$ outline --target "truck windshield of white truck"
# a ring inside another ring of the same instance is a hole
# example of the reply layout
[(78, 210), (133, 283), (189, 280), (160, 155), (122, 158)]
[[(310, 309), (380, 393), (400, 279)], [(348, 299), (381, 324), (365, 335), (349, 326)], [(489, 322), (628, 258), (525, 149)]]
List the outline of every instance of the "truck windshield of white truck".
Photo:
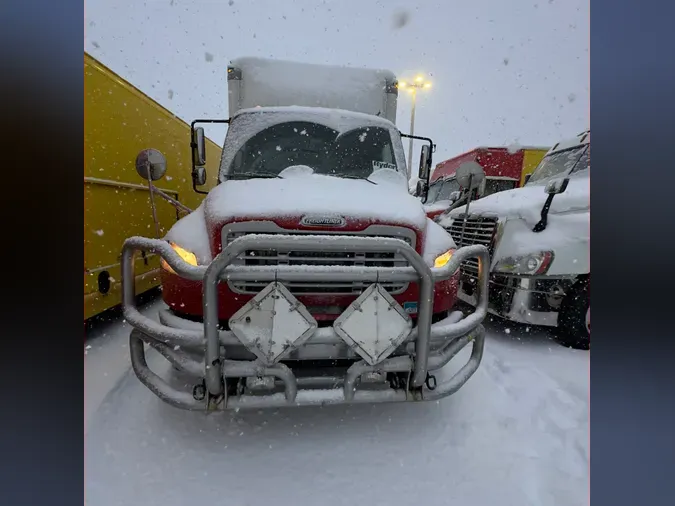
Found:
[(388, 169), (401, 172), (406, 170), (397, 164), (390, 128), (370, 124), (350, 125), (348, 129), (336, 129), (331, 126), (311, 121), (282, 120), (254, 133), (249, 133), (249, 122), (238, 116), (231, 124), (227, 135), (236, 139), (231, 157), (225, 152), (221, 167), (220, 180), (266, 177), (278, 177), (287, 167), (302, 166), (310, 167), (317, 174), (349, 178), (367, 179), (375, 170)]
[(460, 187), (455, 178), (453, 178), (442, 181), (437, 181), (430, 186), (426, 203), (431, 204), (437, 202), (446, 201), (450, 200), (450, 196), (452, 192), (460, 190)]
[(577, 173), (583, 170), (590, 170), (590, 157), (588, 151), (589, 145), (583, 145), (571, 149), (551, 154), (545, 157), (532, 174), (527, 185), (543, 184), (551, 178), (560, 177)]

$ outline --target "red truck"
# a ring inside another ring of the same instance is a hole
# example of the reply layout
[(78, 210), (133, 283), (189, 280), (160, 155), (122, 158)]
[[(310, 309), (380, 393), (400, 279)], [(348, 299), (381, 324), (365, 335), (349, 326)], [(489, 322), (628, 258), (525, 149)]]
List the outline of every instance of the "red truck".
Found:
[[(220, 121), (228, 124), (217, 183), (199, 207), (176, 223), (163, 239), (127, 238), (123, 250), (124, 316), (133, 329), (129, 341), (132, 368), (140, 381), (161, 399), (177, 407), (195, 411), (362, 402), (430, 401), (450, 395), (463, 386), (480, 365), (484, 343), (483, 320), (487, 313), (489, 251), (483, 244), (457, 249), (451, 235), (426, 216), (422, 202), (410, 194), (401, 134), (395, 126), (397, 89), (395, 76), (390, 71), (326, 66), (241, 57), (228, 67), (229, 120), (195, 120), (192, 125), (193, 183), (195, 189), (206, 182), (204, 131), (195, 124)], [(160, 255), (163, 306), (156, 320), (140, 314), (134, 302), (134, 256), (139, 250)], [(470, 258), (479, 262), (479, 304), (467, 317), (452, 308), (456, 302), (459, 265)], [(145, 358), (145, 343), (187, 375), (174, 383), (151, 370)], [(437, 383), (434, 374), (471, 343), (471, 357), (453, 377)], [(433, 145), (431, 139), (415, 137), (429, 142), (422, 147), (418, 174), (423, 192), (428, 183)], [(141, 177), (161, 178), (167, 164), (139, 168)]]
[(477, 192), (477, 197), (481, 197), (522, 186), (525, 178), (538, 164), (549, 148), (541, 147), (520, 147), (515, 148), (499, 147), (480, 147), (437, 164), (430, 179), (431, 183), (425, 205), (427, 216), (433, 219), (445, 211), (453, 200), (453, 192), (463, 190), (456, 181), (455, 174), (457, 169), (463, 162), (476, 162), (482, 166), (485, 173), (485, 180)]

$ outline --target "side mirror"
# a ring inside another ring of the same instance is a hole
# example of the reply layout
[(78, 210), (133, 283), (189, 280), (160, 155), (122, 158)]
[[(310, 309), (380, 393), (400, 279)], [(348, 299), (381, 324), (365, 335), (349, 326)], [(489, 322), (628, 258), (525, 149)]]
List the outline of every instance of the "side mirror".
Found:
[(456, 201), (460, 198), (461, 194), (461, 192), (459, 191), (452, 191), (450, 195), (450, 200), (454, 202), (455, 201)]
[(204, 166), (206, 163), (206, 154), (205, 139), (204, 130), (202, 127), (194, 128), (192, 143), (191, 142), (193, 160), (194, 166)]
[(532, 174), (527, 174), (524, 179), (524, 181), (523, 185), (526, 185), (530, 179)]
[(206, 182), (206, 170), (204, 166), (206, 162), (206, 154), (204, 128), (199, 127), (194, 129), (191, 145), (192, 150), (193, 166), (192, 177), (194, 186), (203, 186)]
[(426, 182), (426, 180), (422, 180), (420, 179), (417, 183), (415, 192), (415, 196), (420, 198), (421, 199), (423, 203), (427, 201), (428, 186)]
[(193, 171), (192, 176), (193, 182), (195, 186), (203, 186), (206, 182), (206, 169), (203, 167), (196, 167)]
[(482, 166), (478, 163), (474, 161), (470, 161), (461, 164), (456, 171), (456, 180), (460, 186), (470, 192), (471, 190), (479, 188), (485, 180), (485, 173)]
[(427, 181), (430, 174), (432, 159), (431, 150), (429, 146), (425, 144), (421, 149), (420, 160), (418, 174), (418, 178), (421, 180)]
[(554, 195), (562, 193), (566, 190), (569, 182), (569, 178), (565, 178), (563, 179), (556, 179), (548, 182), (545, 187), (545, 192), (549, 195)]
[(146, 180), (155, 181), (160, 179), (166, 174), (167, 164), (165, 156), (159, 151), (155, 149), (145, 149), (138, 154), (135, 162), (136, 170), (140, 177)]

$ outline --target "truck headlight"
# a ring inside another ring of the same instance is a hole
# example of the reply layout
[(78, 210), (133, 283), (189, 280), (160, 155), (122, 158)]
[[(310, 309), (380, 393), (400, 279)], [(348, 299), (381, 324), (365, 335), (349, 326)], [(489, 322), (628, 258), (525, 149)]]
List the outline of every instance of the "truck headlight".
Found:
[[(195, 254), (183, 248), (172, 242), (169, 242), (171, 246), (178, 255), (187, 263), (194, 266), (198, 265), (197, 259)], [(174, 270), (170, 266), (162, 257), (160, 263), (162, 267), (166, 270), (171, 273), (176, 274)]]
[(454, 253), (455, 249), (451, 249), (436, 257), (434, 263), (434, 268), (440, 268), (445, 266), (449, 262), (452, 257)]
[(520, 256), (506, 257), (497, 262), (493, 270), (501, 273), (521, 275), (539, 275), (543, 274), (547, 271), (553, 260), (554, 255), (552, 251), (542, 251)]

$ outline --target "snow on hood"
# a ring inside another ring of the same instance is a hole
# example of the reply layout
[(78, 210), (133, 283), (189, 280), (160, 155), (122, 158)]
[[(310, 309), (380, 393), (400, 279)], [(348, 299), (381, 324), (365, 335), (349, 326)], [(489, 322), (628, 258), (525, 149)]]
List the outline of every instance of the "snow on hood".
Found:
[(379, 222), (397, 223), (426, 231), (423, 258), (428, 265), (433, 266), (435, 257), (457, 247), (451, 236), (440, 226), (426, 217), (423, 206), (418, 199), (408, 194), (405, 187), (405, 178), (394, 171), (384, 169), (374, 172), (370, 178), (376, 185), (364, 180), (354, 180), (313, 174), (311, 168), (304, 166), (293, 166), (282, 171), (284, 179), (257, 179), (242, 181), (229, 181), (214, 188), (198, 208), (173, 226), (165, 238), (196, 254), (200, 266), (212, 260), (206, 222), (220, 222), (239, 217), (254, 218), (271, 218), (304, 214), (339, 214)]
[(195, 210), (175, 223), (164, 238), (194, 253), (200, 265), (211, 263), (212, 257), (208, 233), (204, 217), (204, 202)]
[[(544, 185), (529, 185), (524, 187), (496, 193), (470, 203), (470, 214), (485, 215), (494, 215), (504, 218), (518, 218), (522, 219), (532, 226), (541, 219), (541, 210), (548, 196), (544, 190)], [(571, 178), (566, 191), (555, 196), (552, 202), (549, 214), (553, 215), (561, 213), (586, 210), (590, 209), (590, 177), (579, 176)], [(462, 206), (450, 212), (449, 216), (440, 221), (441, 226), (449, 226), (452, 219), (456, 218), (466, 210), (466, 206)]]
[(220, 223), (243, 217), (250, 219), (271, 219), (279, 217), (294, 217), (300, 214), (335, 214), (378, 222), (396, 223), (420, 230), (424, 229), (427, 219), (421, 202), (408, 193), (404, 176), (391, 170), (383, 169), (375, 172), (366, 180), (347, 179), (310, 173), (306, 167), (296, 166), (282, 170), (283, 178), (239, 180), (230, 180), (215, 187), (204, 200), (204, 211), (207, 222)]
[(449, 200), (444, 200), (442, 201), (438, 201), (434, 203), (426, 205), (425, 203), (424, 208), (427, 213), (441, 211), (445, 211), (453, 202)]

